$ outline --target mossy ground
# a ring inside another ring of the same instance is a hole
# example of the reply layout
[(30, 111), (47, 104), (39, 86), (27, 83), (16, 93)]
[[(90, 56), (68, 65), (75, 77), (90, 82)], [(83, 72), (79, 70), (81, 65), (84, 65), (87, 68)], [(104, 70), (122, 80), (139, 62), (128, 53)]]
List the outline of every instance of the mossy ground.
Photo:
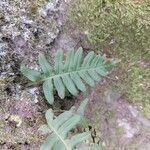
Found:
[(142, 106), (142, 111), (146, 116), (150, 117), (150, 96), (149, 92), (150, 84), (149, 80), (150, 74), (149, 66), (150, 48), (150, 1), (146, 1), (128, 0), (123, 1), (121, 0), (117, 1), (113, 1), (103, 0), (102, 1), (96, 0), (88, 0), (90, 1), (82, 0), (76, 0), (71, 9), (70, 21), (81, 30), (85, 34), (87, 38), (90, 43), (91, 48), (96, 50), (98, 52), (106, 53), (108, 57), (115, 57), (121, 60), (114, 72), (114, 76), (117, 76), (117, 81), (110, 82), (110, 86), (115, 87), (127, 96), (130, 101)]

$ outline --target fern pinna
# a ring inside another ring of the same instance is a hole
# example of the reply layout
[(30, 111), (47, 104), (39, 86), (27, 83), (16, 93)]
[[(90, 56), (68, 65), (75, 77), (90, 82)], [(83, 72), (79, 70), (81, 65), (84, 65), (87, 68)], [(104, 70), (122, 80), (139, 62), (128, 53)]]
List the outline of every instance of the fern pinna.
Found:
[(47, 138), (41, 146), (40, 150), (99, 150), (101, 149), (100, 145), (95, 145), (91, 146), (83, 144), (86, 146), (76, 146), (79, 145), (79, 144), (82, 145), (81, 143), (86, 142), (84, 141), (90, 139), (91, 136), (89, 132), (78, 133), (72, 136), (68, 136), (68, 132), (76, 126), (81, 120), (83, 116), (82, 116), (83, 114), (88, 101), (86, 98), (81, 104), (77, 110), (76, 111), (74, 107), (70, 110), (63, 113), (56, 117), (55, 118), (53, 112), (51, 109), (47, 110), (45, 117), (46, 117), (47, 123), (47, 124), (42, 125), (39, 130), (43, 132), (45, 134), (49, 134)]
[(43, 88), (44, 94), (47, 100), (50, 104), (53, 104), (54, 100), (54, 89), (56, 90), (59, 96), (59, 97), (63, 99), (65, 97), (66, 89), (73, 95), (77, 95), (79, 90), (83, 92), (86, 91), (85, 83), (93, 87), (94, 85), (94, 81), (97, 81), (101, 79), (101, 77), (107, 75), (107, 72), (108, 68), (112, 66), (115, 62), (114, 60), (108, 60), (104, 57), (100, 55), (96, 55), (93, 51), (89, 52), (86, 57), (82, 59), (83, 52), (82, 48), (79, 48), (76, 52), (72, 49), (68, 50), (65, 60), (64, 57), (63, 51), (59, 50), (56, 54), (54, 60), (54, 67), (51, 66), (48, 62), (45, 57), (42, 53), (40, 53), (38, 58), (39, 66), (40, 64), (42, 70), (41, 72), (34, 70), (30, 69), (23, 65), (21, 66), (21, 70), (22, 74), (28, 78), (30, 80), (34, 82), (43, 82)]

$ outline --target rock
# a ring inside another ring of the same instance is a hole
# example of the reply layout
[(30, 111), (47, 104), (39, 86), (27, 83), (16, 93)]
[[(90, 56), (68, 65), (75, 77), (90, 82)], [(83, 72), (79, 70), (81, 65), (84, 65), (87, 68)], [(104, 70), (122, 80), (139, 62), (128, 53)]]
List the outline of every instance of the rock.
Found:
[(16, 126), (19, 127), (20, 127), (22, 123), (22, 118), (21, 120), (20, 116), (16, 115), (10, 115), (8, 121), (13, 122), (15, 122)]

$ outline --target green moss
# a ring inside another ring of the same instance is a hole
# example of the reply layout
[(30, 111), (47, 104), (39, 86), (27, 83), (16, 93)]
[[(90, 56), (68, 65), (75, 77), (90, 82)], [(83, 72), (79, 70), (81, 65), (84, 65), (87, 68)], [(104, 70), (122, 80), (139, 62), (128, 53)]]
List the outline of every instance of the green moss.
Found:
[(33, 0), (35, 1), (31, 0), (27, 0), (27, 8), (28, 14), (30, 14), (32, 16), (37, 14), (38, 9), (46, 4), (47, 0)]
[[(33, 0), (35, 1), (31, 0), (25, 0), (27, 1), (19, 0), (21, 1), (15, 0), (9, 0), (9, 4), (14, 8), (15, 8), (16, 13), (17, 15), (19, 11), (20, 12), (21, 9), (25, 9), (27, 14), (31, 17), (34, 18), (37, 16), (38, 12), (39, 9), (45, 5), (48, 1), (49, 0)], [(14, 11), (13, 13), (15, 13)]]
[(71, 9), (70, 21), (86, 34), (87, 38), (90, 43), (92, 48), (107, 54), (111, 57), (115, 57), (121, 60), (121, 62), (116, 69), (114, 75), (118, 77), (118, 81), (112, 82), (110, 86), (112, 86), (120, 90), (133, 102), (137, 103), (143, 107), (142, 111), (148, 116), (150, 117), (150, 95), (148, 90), (149, 88), (149, 83), (148, 79), (150, 75), (150, 71), (146, 65), (146, 61), (149, 62), (150, 54), (150, 14), (149, 16), (150, 8), (150, 1), (126, 0), (116, 0), (112, 2), (111, 0), (101, 0), (103, 1), (95, 0), (76, 0)]
[(6, 77), (0, 77), (0, 100), (7, 98), (7, 94), (5, 90), (11, 81), (11, 79)]
[(132, 83), (128, 85), (128, 88), (133, 89), (131, 90), (132, 91), (128, 90), (128, 93), (131, 98), (132, 99), (136, 101), (136, 100), (139, 101), (148, 100), (150, 97), (149, 97), (150, 95), (148, 89), (148, 84), (147, 86), (148, 82), (150, 73), (148, 68), (144, 69), (141, 68), (137, 66), (133, 66), (129, 71), (130, 76), (129, 80), (130, 78), (130, 83)]
[[(149, 25), (150, 25), (149, 21), (150, 17), (149, 14), (150, 6), (148, 1), (143, 4), (135, 4), (135, 1), (122, 1), (122, 0), (112, 3), (107, 0), (105, 0), (105, 3), (102, 3), (102, 1), (96, 0), (88, 0), (90, 1), (82, 0), (76, 0), (71, 11), (71, 16), (72, 20), (70, 21), (77, 23), (79, 28), (86, 33), (89, 40), (96, 48), (103, 48), (112, 49), (112, 47), (124, 49), (128, 50), (129, 49), (133, 51), (143, 47), (144, 45), (144, 51), (147, 51), (150, 46), (150, 43), (147, 42), (150, 41), (149, 35), (150, 35), (149, 31), (150, 31)], [(108, 46), (107, 44), (109, 44), (109, 48)]]
[(150, 102), (146, 102), (148, 103), (145, 103), (143, 109), (142, 110), (143, 114), (144, 114), (149, 117), (150, 117), (150, 103), (149, 105)]
[(150, 104), (149, 106), (150, 101), (149, 84), (150, 84), (149, 81), (150, 72), (149, 68), (147, 68), (139, 67), (138, 65), (135, 65), (131, 66), (127, 66), (128, 71), (127, 73), (128, 77), (122, 81), (119, 82), (122, 84), (120, 84), (126, 93), (129, 98), (132, 102), (135, 102), (142, 106), (142, 110), (144, 113), (145, 114), (150, 117), (150, 111), (149, 113), (150, 108)]

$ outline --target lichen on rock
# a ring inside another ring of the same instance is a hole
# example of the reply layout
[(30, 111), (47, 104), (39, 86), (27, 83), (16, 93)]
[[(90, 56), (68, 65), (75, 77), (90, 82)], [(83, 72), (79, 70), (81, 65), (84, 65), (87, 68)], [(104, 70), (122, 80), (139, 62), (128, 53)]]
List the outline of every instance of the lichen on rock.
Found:
[[(13, 50), (14, 52), (22, 54), (21, 51), (23, 49), (30, 49), (30, 51), (33, 51), (46, 50), (53, 41), (57, 36), (59, 32), (59, 28), (61, 27), (61, 23), (57, 21), (57, 19), (59, 15), (59, 1), (54, 1), (48, 2), (43, 0), (37, 1), (29, 1), (31, 0), (23, 1), (24, 0), (18, 1), (13, 1), (5, 0), (7, 1), (3, 1), (0, 3), (1, 17), (1, 30), (0, 39), (4, 39), (11, 40), (11, 41), (13, 45)], [(44, 13), (45, 15), (42, 14)]]
[(18, 0), (1, 0), (0, 3), (0, 138), (0, 149), (6, 150), (7, 149), (31, 149), (38, 150), (40, 146), (42, 138), (43, 137), (39, 136), (37, 131), (39, 127), (43, 122), (43, 116), (42, 111), (47, 109), (46, 103), (43, 103), (44, 99), (42, 99), (39, 93), (39, 88), (24, 88), (26, 80), (24, 81), (19, 71), (21, 63), (24, 63), (32, 68), (39, 68), (36, 62), (37, 56), (40, 51), (51, 54), (50, 57), (52, 57), (51, 48), (55, 39), (59, 34), (62, 24), (60, 17), (61, 17), (60, 0), (54, 0), (50, 1), (44, 0)]

